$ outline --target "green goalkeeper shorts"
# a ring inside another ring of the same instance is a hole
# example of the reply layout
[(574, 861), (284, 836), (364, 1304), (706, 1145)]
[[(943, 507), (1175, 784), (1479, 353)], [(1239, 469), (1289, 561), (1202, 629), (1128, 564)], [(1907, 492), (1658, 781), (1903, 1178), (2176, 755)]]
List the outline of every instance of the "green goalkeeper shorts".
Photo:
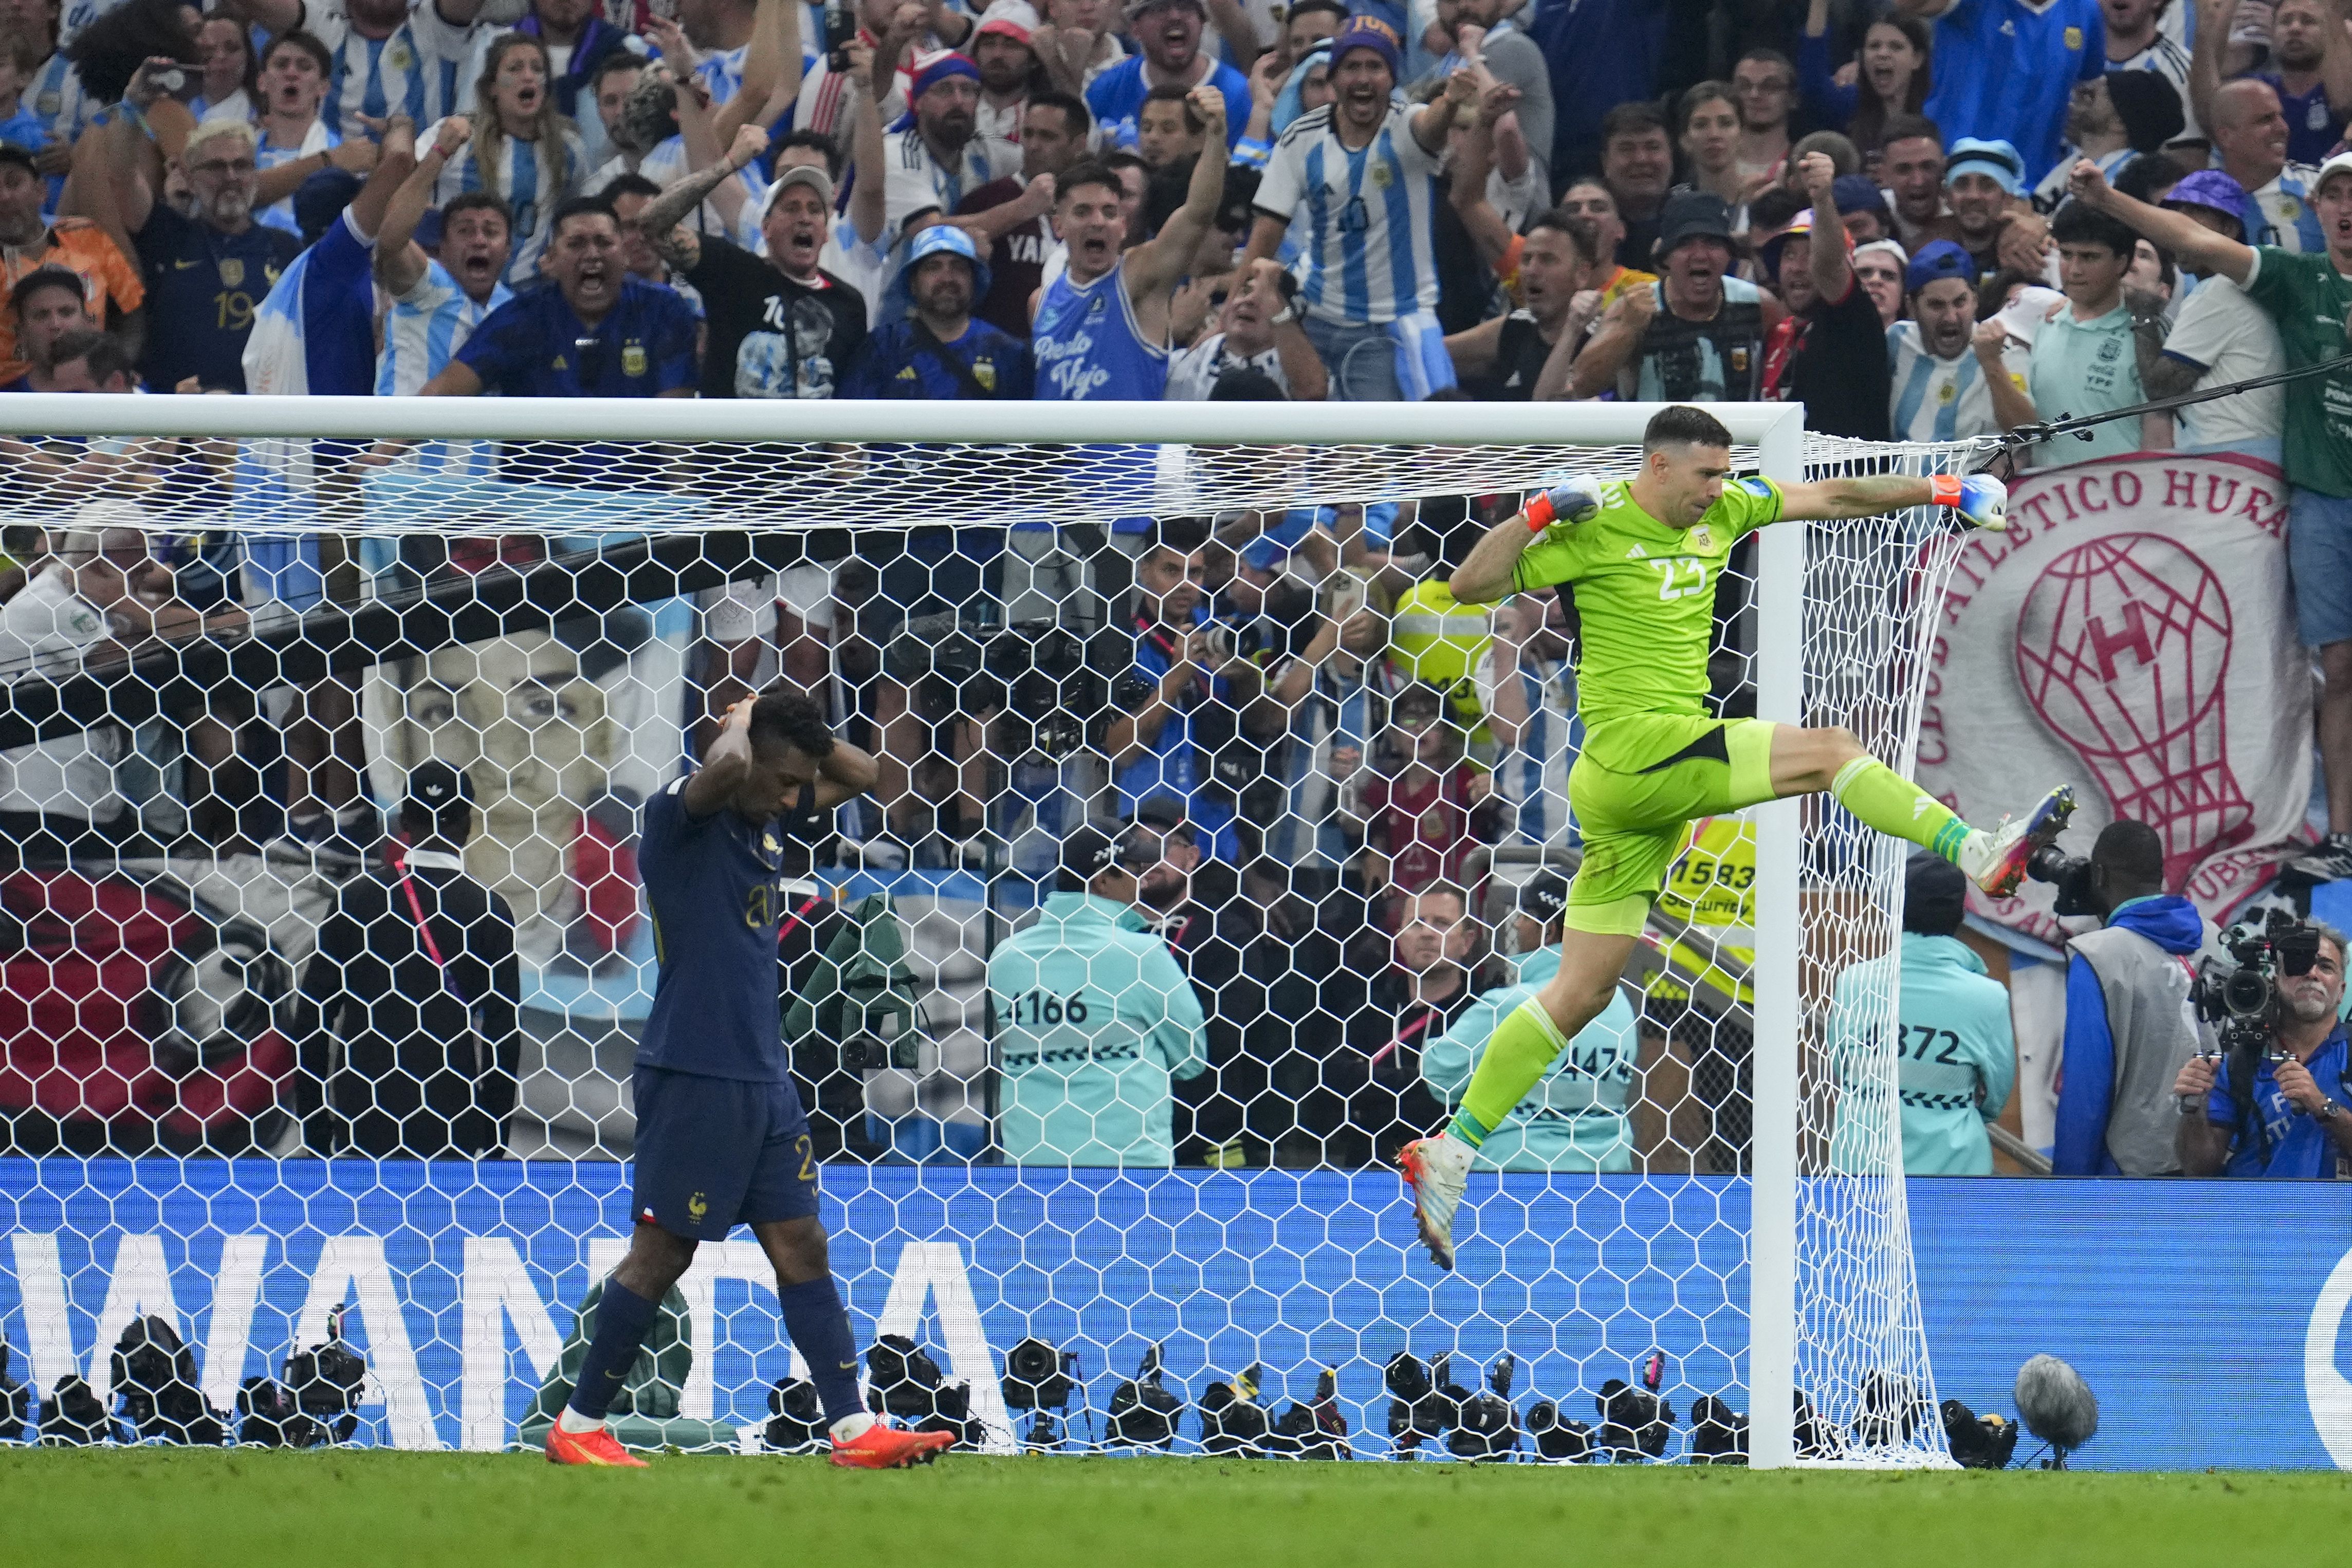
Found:
[[(1650, 906), (1685, 843), (1690, 821), (1722, 814), (1773, 798), (1769, 761), (1773, 723), (1752, 719), (1717, 720), (1694, 716), (1660, 715), (1607, 720), (1591, 729), (1570, 777), (1570, 801), (1583, 839), (1583, 858), (1569, 895), (1565, 916), (1567, 928), (1598, 934), (1629, 936), (1642, 932)], [(1655, 760), (1633, 769), (1600, 764), (1596, 753), (1620, 762), (1648, 756)]]

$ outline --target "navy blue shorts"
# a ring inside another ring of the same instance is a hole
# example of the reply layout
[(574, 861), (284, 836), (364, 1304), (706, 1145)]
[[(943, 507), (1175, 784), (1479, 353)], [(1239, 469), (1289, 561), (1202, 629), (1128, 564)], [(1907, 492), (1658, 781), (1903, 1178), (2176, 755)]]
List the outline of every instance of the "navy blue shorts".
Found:
[(760, 1082), (715, 1078), (638, 1064), (632, 1074), (636, 1121), (632, 1204), (635, 1218), (686, 1239), (720, 1240), (732, 1227), (814, 1216), (818, 1212), (818, 1175), (805, 1113), (792, 1082)]

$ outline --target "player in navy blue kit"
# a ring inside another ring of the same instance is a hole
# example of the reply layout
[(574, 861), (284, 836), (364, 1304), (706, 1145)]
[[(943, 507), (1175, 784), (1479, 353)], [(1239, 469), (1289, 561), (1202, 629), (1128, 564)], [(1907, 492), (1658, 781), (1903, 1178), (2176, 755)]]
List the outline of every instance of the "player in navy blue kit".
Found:
[(639, 1468), (604, 1427), (604, 1413), (637, 1355), (661, 1298), (688, 1269), (698, 1243), (747, 1223), (775, 1268), (783, 1322), (825, 1406), (835, 1466), (883, 1469), (930, 1461), (952, 1435), (895, 1430), (866, 1412), (861, 1396), (856, 1347), (830, 1272), (826, 1233), (818, 1218), (818, 1176), (806, 1116), (791, 1080), (781, 1035), (777, 956), (789, 828), (871, 789), (877, 773), (872, 758), (835, 738), (809, 698), (775, 691), (735, 705), (698, 769), (654, 797), (644, 809), (639, 864), (653, 918), (659, 970), (654, 1001), (637, 1051), (634, 1082), (636, 1118), (631, 1250), (606, 1281), (590, 1344), (570, 1402), (546, 1441), (554, 1463)]

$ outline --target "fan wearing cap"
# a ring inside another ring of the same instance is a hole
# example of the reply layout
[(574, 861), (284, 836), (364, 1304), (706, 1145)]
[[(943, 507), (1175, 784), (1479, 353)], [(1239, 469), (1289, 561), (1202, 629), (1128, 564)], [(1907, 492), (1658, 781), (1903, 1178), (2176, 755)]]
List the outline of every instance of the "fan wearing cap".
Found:
[(835, 396), (868, 333), (866, 303), (858, 288), (820, 266), (834, 219), (835, 186), (824, 167), (808, 162), (781, 163), (764, 195), (759, 225), (767, 253), (762, 259), (719, 235), (698, 234), (682, 223), (722, 183), (756, 160), (766, 148), (767, 137), (757, 126), (740, 129), (728, 158), (674, 183), (644, 209), (639, 220), (648, 238), (704, 300), (708, 328), (701, 371), (701, 396), (819, 399)]
[(1467, 68), (1452, 73), (1435, 101), (1405, 109), (1394, 101), (1402, 53), (1395, 33), (1374, 16), (1360, 16), (1332, 38), (1330, 80), (1336, 101), (1301, 116), (1284, 131), (1270, 156), (1255, 200), (1257, 214), (1245, 253), (1249, 259), (1274, 256), (1297, 223), (1307, 255), (1298, 301), (1309, 338), (1332, 375), (1332, 396), (1346, 401), (1418, 401), (1455, 383), (1435, 312), (1441, 286), (1434, 248), (1437, 176), (1456, 117), (1476, 102), (1481, 78)]
[(1229, 146), (1239, 137), (1251, 111), (1250, 84), (1243, 73), (1200, 47), (1208, 9), (1202, 0), (1127, 0), (1129, 31), (1141, 50), (1097, 75), (1086, 89), (1086, 99), (1102, 131), (1102, 145), (1130, 149), (1135, 145), (1141, 106), (1151, 88), (1163, 85), (1212, 88), (1224, 99), (1225, 112), (1218, 127)]
[(1981, 349), (1976, 348), (1977, 266), (1961, 246), (1944, 239), (1922, 246), (1903, 277), (1912, 319), (1895, 322), (1886, 334), (1892, 366), (1892, 437), (1903, 441), (1955, 441), (1999, 434), (2004, 427), (1995, 409), (1990, 382), (1998, 377), (2023, 396), (2028, 361), (2025, 346), (2006, 337)]
[(2059, 156), (2066, 110), (2074, 84), (2104, 74), (2107, 68), (2105, 25), (2100, 0), (2050, 0), (2039, 6), (2021, 0), (1896, 0), (1897, 14), (1935, 21), (1932, 43), (1934, 85), (1923, 112), (1937, 124), (2006, 141), (2022, 153), (2021, 181), (2037, 181)]
[(980, 137), (991, 143), (991, 162), (1003, 171), (1019, 160), (1025, 107), (1038, 71), (1038, 57), (1031, 37), (1042, 24), (1030, 0), (991, 0), (977, 20), (943, 5), (933, 8), (932, 20), (940, 40), (970, 56), (977, 68), (981, 88), (977, 123)]
[[(1475, 1169), (1620, 1174), (1633, 1169), (1638, 1144), (1630, 1105), (1646, 1070), (1636, 1013), (1621, 987), (1607, 1007), (1571, 1040), (1516, 1108), (1512, 1121), (1480, 1145)], [(1497, 1026), (1557, 972), (1569, 883), (1555, 872), (1542, 871), (1520, 887), (1509, 924), (1517, 954), (1507, 983), (1480, 993), (1421, 1054), (1422, 1077), (1441, 1103), (1456, 1106)]]
[(982, 91), (978, 68), (969, 57), (950, 50), (919, 58), (910, 89), (909, 110), (887, 131), (884, 141), (886, 232), (894, 235), (935, 221), (958, 206), (965, 193), (1018, 168), (1017, 151), (990, 142), (978, 132), (978, 110)]
[(1685, 193), (1670, 197), (1661, 215), (1657, 248), (1660, 279), (1625, 295), (1626, 308), (1605, 318), (1571, 367), (1568, 396), (1591, 399), (1613, 389), (1620, 397), (1645, 401), (1755, 401), (1759, 394), (1765, 339), (1786, 313), (1778, 299), (1729, 273), (1734, 256), (1729, 210), (1719, 198), (1706, 193)]
[(987, 963), (988, 998), (994, 1019), (1002, 1096), (997, 1134), (1009, 1163), (1021, 1166), (1169, 1167), (1173, 1159), (1174, 1080), (1196, 1078), (1208, 1068), (1203, 1015), (1194, 988), (1161, 938), (1141, 925), (1144, 879), (1165, 867), (1168, 847), (1157, 828), (1106, 822), (1084, 824), (1064, 842), (1055, 890), (1047, 895), (1037, 920), (1000, 944)]
[(1879, 308), (1853, 274), (1845, 228), (1834, 219), (1836, 167), (1828, 153), (1811, 152), (1801, 158), (1796, 170), (1813, 205), (1760, 248), (1764, 267), (1777, 277), (1789, 315), (1770, 330), (1765, 351), (1764, 396), (1805, 404), (1807, 428), (1853, 439), (1888, 440), (1888, 363)]
[(1910, 257), (1897, 241), (1883, 238), (1856, 243), (1851, 261), (1855, 276), (1878, 309), (1881, 326), (1891, 329), (1904, 316), (1906, 295), (1905, 278)]
[(944, 223), (920, 230), (908, 246), (890, 297), (906, 300), (901, 315), (880, 322), (868, 336), (837, 395), (846, 398), (938, 401), (1008, 399), (1025, 400), (1033, 396), (1030, 346), (971, 314), (990, 286), (988, 272), (970, 235)]
[(1911, 855), (1906, 873), (1899, 953), (1858, 962), (1837, 976), (1829, 1018), (1828, 1052), (1839, 1091), (1830, 1163), (1836, 1171), (1864, 1173), (1882, 1168), (1887, 1087), (1869, 1077), (1866, 1067), (1878, 1046), (1859, 1020), (1875, 1019), (1881, 998), (1899, 988), (1897, 1083), (1904, 1176), (1990, 1176), (1994, 1171), (1986, 1124), (1997, 1120), (2011, 1092), (2018, 1067), (2007, 988), (1990, 977), (1984, 961), (1957, 937), (1965, 911), (1966, 878), (1957, 867), (1923, 852)]
[(2075, 84), (2066, 123), (2067, 146), (2032, 193), (2036, 207), (2048, 213), (2063, 201), (2074, 162), (2088, 158), (2111, 180), (2137, 155), (2156, 152), (2180, 135), (2185, 122), (2179, 95), (2161, 75), (2150, 70), (2116, 70)]
[[(2352, 877), (2352, 371), (2339, 366), (2297, 384), (2284, 399), (2282, 455), (2290, 489), (2287, 538), (2299, 634), (2305, 646), (2318, 649), (2325, 685), (2320, 703), (2319, 746), (2327, 787), (2329, 833), (2322, 844), (2288, 868), (2298, 878), (2316, 882)], [(2352, 349), (2352, 152), (2330, 158), (2313, 180), (2314, 214), (2327, 246), (2324, 254), (2298, 253), (2275, 246), (2248, 246), (2188, 213), (2163, 211), (2115, 191), (2095, 167), (2078, 164), (2072, 192), (2078, 201), (2116, 216), (2195, 269), (2217, 274), (2240, 286), (2275, 321), (2290, 369), (2342, 361)]]
[[(2185, 301), (2155, 363), (2142, 368), (2147, 394), (2158, 399), (2276, 374), (2288, 365), (2277, 325), (2234, 281), (2200, 262), (2189, 260), (2188, 269), (2199, 281)], [(2275, 464), (2281, 460), (2287, 388), (2271, 385), (2175, 411), (2181, 451), (2240, 453)], [(2230, 240), (2242, 239), (2245, 192), (2221, 170), (2196, 170), (2170, 189), (2161, 205)]]
[[(35, 271), (60, 267), (79, 277), (93, 325), (105, 324), (104, 317), (135, 354), (143, 334), (145, 287), (139, 272), (101, 227), (87, 218), (63, 217), (46, 223), (41, 213), (48, 193), (32, 153), (12, 142), (0, 141), (0, 287), (12, 288)], [(29, 361), (17, 343), (14, 311), (0, 311), (0, 382), (25, 375)]]
[(397, 819), (400, 839), (338, 889), (302, 978), (298, 1027), (298, 1102), (305, 1112), (305, 1152), (388, 1158), (483, 1158), (503, 1151), (518, 1091), (520, 977), (512, 911), (502, 896), (465, 872), (463, 854), (478, 821), (471, 781), (450, 762), (428, 758), (409, 773)]

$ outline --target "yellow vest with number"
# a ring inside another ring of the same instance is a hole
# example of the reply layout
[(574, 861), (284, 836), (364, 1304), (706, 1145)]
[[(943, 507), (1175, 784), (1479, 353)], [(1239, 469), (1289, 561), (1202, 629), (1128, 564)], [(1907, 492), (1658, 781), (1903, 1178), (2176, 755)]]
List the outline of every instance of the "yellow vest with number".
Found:
[[(1755, 825), (1735, 815), (1694, 821), (1686, 848), (1667, 873), (1664, 886), (1655, 901), (1658, 913), (1668, 919), (1708, 929), (1725, 957), (1740, 965), (1742, 973), (1754, 963), (1753, 931), (1757, 841)], [(1689, 943), (1665, 944), (1664, 950), (1678, 971), (1705, 975), (1710, 966), (1706, 955)], [(1668, 1001), (1688, 999), (1688, 988), (1670, 973), (1660, 973), (1646, 987), (1648, 996)], [(1718, 969), (1707, 977), (1714, 988), (1752, 1007), (1752, 987)]]

